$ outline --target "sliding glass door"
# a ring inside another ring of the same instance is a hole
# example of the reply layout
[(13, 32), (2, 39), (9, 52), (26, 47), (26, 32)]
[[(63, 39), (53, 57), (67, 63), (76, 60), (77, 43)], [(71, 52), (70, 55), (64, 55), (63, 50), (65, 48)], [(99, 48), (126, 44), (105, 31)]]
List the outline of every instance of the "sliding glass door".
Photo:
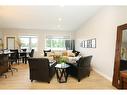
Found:
[(36, 36), (21, 36), (20, 39), (22, 44), (21, 49), (27, 49), (28, 50), (35, 49), (36, 52), (37, 48), (37, 42), (38, 40)]
[(15, 37), (7, 37), (6, 41), (7, 39), (7, 49), (15, 49)]

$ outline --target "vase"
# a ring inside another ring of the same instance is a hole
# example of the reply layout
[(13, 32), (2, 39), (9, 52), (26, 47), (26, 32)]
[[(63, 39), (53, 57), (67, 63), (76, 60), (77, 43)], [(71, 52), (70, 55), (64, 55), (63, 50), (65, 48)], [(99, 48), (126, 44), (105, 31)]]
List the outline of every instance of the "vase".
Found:
[(61, 67), (64, 67), (65, 65), (65, 63), (63, 61), (61, 64)]

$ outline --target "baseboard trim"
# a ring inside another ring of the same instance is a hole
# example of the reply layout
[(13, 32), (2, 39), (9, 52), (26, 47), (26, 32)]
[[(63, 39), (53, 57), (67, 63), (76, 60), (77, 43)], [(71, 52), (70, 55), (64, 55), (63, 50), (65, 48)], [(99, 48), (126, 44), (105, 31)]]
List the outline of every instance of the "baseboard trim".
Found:
[(91, 69), (96, 72), (107, 79), (112, 82), (112, 78), (109, 77), (101, 72), (94, 68)]

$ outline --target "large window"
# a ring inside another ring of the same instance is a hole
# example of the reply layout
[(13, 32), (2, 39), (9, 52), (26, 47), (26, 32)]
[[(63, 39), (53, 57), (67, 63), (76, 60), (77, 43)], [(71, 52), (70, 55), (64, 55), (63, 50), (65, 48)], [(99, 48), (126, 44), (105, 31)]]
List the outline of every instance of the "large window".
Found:
[(20, 38), (22, 45), (21, 44), (21, 49), (25, 49), (24, 48), (28, 50), (35, 49), (36, 52), (37, 48), (37, 42), (38, 40), (36, 36), (21, 36)]
[(50, 39), (46, 39), (46, 49), (59, 50), (66, 50), (65, 43), (65, 39), (57, 38), (54, 38)]
[(71, 39), (68, 38), (70, 37), (50, 37), (46, 39), (46, 46), (45, 44), (46, 48), (45, 46), (46, 49), (57, 50), (71, 50), (75, 49), (75, 41)]

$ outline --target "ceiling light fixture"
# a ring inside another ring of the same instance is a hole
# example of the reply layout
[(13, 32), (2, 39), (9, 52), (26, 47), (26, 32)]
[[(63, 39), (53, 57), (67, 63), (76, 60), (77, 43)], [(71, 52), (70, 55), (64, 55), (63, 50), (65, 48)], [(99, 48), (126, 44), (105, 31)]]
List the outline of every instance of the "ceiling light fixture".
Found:
[(63, 18), (58, 18), (58, 22), (59, 20), (61, 23), (62, 19)]

